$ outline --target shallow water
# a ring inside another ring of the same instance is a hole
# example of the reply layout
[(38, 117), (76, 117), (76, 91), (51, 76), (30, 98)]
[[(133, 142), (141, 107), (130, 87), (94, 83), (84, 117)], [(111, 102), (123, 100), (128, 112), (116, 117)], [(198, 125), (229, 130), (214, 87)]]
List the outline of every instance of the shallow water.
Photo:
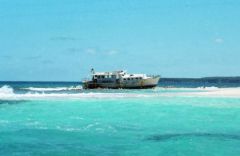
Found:
[(180, 155), (226, 155), (237, 156), (240, 152), (240, 99), (234, 98), (166, 97), (142, 98), (106, 98), (98, 99), (94, 98), (58, 100), (6, 100), (0, 102), (0, 155), (85, 155)]
[[(154, 89), (138, 90), (110, 90), (106, 89), (96, 90), (82, 90), (80, 84), (46, 84), (17, 83), (11, 86), (8, 85), (0, 86), (0, 155), (92, 155), (145, 155), (183, 156), (201, 156), (210, 155), (223, 156), (227, 155), (238, 156), (240, 152), (240, 97), (222, 96), (195, 96), (199, 93), (208, 93), (219, 88), (212, 87), (207, 89), (199, 88), (164, 88), (158, 87)], [(235, 88), (234, 93), (240, 90)]]

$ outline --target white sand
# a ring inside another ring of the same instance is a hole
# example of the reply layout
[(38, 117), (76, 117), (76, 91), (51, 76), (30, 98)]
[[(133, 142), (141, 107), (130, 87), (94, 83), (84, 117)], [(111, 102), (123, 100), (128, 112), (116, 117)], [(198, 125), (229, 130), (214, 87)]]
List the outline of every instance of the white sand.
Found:
[(218, 97), (239, 97), (240, 99), (240, 88), (213, 88), (209, 89), (201, 89), (201, 91), (199, 92), (182, 93), (181, 92), (182, 96), (184, 94), (187, 96), (203, 96)]

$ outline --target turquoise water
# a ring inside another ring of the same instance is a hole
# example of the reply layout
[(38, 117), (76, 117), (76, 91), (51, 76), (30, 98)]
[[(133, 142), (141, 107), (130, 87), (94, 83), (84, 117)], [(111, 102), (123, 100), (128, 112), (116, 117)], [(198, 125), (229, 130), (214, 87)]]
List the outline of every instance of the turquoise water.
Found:
[(112, 97), (96, 98), (92, 97), (88, 98), (52, 99), (44, 99), (0, 100), (0, 155), (105, 155), (139, 155), (150, 156), (154, 155), (177, 156), (239, 156), (240, 152), (240, 98), (202, 97), (177, 97), (173, 96), (167, 97), (155, 96), (157, 97), (134, 97), (118, 98)]

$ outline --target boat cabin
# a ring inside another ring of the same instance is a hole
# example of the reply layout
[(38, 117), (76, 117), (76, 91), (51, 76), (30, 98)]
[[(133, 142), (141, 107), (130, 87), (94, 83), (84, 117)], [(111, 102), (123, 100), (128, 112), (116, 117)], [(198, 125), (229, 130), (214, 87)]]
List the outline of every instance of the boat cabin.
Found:
[(109, 83), (113, 83), (117, 81), (120, 81), (124, 83), (124, 82), (131, 81), (137, 81), (141, 80), (147, 76), (144, 74), (128, 74), (124, 71), (115, 71), (113, 72), (99, 72), (95, 73), (95, 71), (92, 75), (92, 81), (95, 82)]

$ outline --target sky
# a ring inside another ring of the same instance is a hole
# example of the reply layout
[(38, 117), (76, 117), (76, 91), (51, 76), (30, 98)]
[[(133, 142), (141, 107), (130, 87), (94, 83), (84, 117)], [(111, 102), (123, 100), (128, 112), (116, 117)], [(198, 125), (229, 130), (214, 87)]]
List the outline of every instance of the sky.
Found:
[(159, 74), (163, 77), (191, 77), (195, 78), (199, 77), (218, 76), (240, 76), (240, 1), (234, 0), (134, 0), (12, 0), (0, 0), (0, 81), (80, 81), (89, 76), (91, 68), (100, 71), (126, 70), (131, 73), (136, 73)]

